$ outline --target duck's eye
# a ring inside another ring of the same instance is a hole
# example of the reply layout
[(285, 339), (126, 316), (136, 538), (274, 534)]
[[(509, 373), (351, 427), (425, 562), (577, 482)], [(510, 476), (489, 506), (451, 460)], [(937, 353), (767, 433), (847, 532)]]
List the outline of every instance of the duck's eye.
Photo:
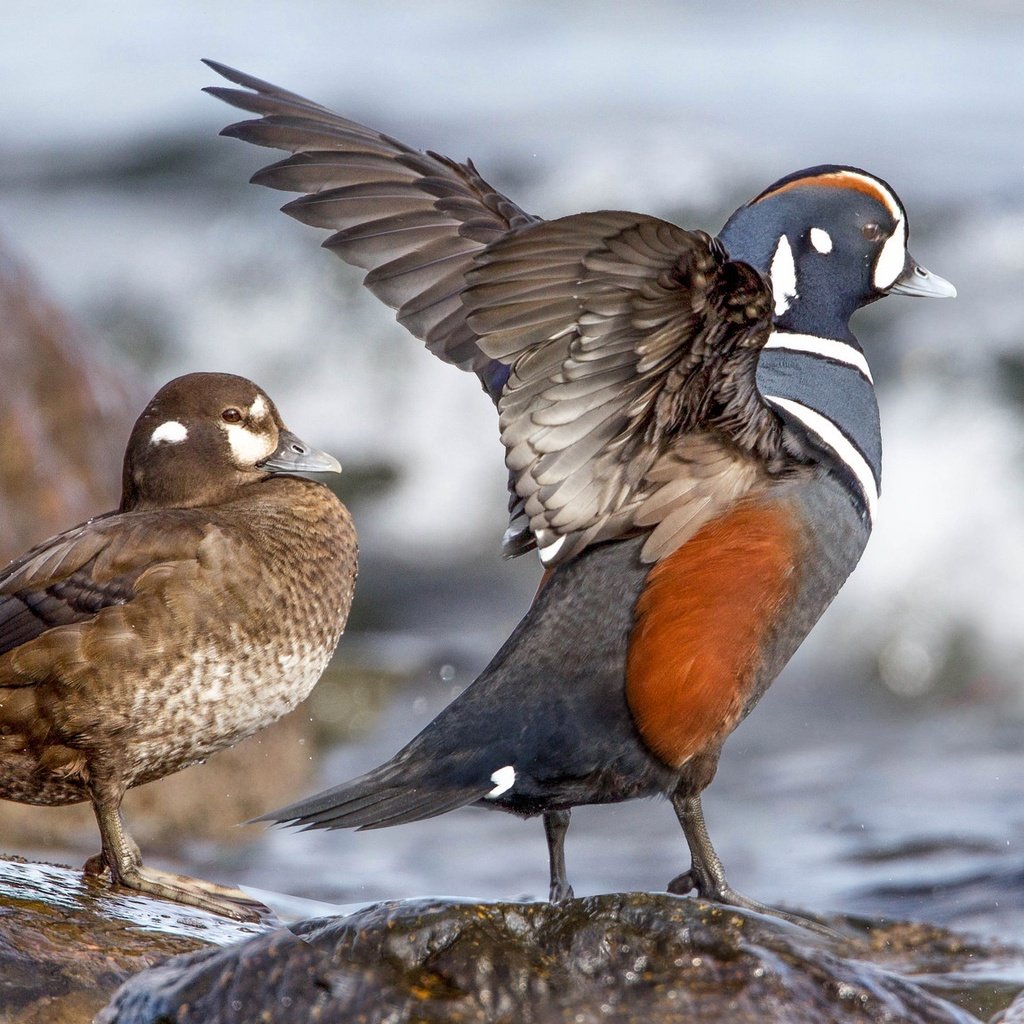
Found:
[(879, 240), (882, 236), (882, 230), (879, 224), (875, 223), (867, 223), (861, 227), (861, 232), (864, 238), (872, 242)]
[(221, 418), (228, 423), (240, 423), (243, 419), (243, 413), (237, 408), (233, 407), (229, 407), (222, 411)]

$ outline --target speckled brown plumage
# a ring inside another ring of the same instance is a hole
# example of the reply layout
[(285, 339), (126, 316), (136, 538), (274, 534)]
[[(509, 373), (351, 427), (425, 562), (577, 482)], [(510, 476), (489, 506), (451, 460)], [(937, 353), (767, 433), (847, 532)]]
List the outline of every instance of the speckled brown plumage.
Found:
[[(123, 506), (38, 545), (0, 575), (0, 797), (35, 804), (62, 804), (91, 799), (98, 810), (116, 808), (125, 790), (195, 764), (282, 716), (307, 696), (331, 657), (347, 619), (356, 573), (356, 538), (348, 511), (324, 485), (285, 473), (290, 469), (327, 469), (338, 464), (287, 433), (270, 399), (249, 382), (229, 375), (193, 374), (166, 385), (139, 419), (126, 452)], [(126, 881), (108, 839), (104, 834), (104, 859), (118, 881)]]

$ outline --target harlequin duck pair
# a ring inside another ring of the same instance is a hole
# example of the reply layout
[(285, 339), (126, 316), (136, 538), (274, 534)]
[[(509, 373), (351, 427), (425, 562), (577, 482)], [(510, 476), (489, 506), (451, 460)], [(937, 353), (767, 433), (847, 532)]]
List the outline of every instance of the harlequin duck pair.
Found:
[(85, 866), (90, 873), (108, 870), (115, 884), (241, 919), (257, 919), (261, 909), (239, 892), (145, 868), (120, 816), (124, 791), (195, 764), (284, 715), (306, 697), (329, 660), (345, 625), (356, 576), (356, 539), (349, 513), (325, 486), (293, 474), (340, 471), (337, 460), (308, 446), (286, 429), (270, 397), (244, 377), (200, 372), (178, 378), (161, 389), (137, 420), (126, 448), (121, 506), (36, 546), (0, 574), (0, 798), (50, 806), (91, 800), (99, 827), (103, 851)]
[(293, 154), (255, 174), (257, 184), (306, 194), (283, 207), (296, 220), (333, 231), (323, 245), (367, 272), (364, 282), (438, 357), (476, 375), (496, 405), (510, 479), (509, 555), (536, 547), (545, 568), (543, 584), (525, 617), (479, 678), (391, 760), (361, 777), (264, 816), (310, 828), (380, 828), (475, 804), (543, 818), (549, 847), (551, 900), (571, 896), (562, 848), (572, 806), (662, 794), (670, 797), (688, 842), (692, 864), (668, 886), (739, 905), (758, 906), (731, 889), (705, 829), (700, 796), (714, 775), (723, 743), (784, 666), (857, 564), (869, 536), (880, 486), (881, 444), (872, 376), (848, 320), (858, 308), (889, 294), (954, 296), (953, 286), (919, 266), (907, 251), (908, 221), (903, 205), (885, 181), (853, 166), (818, 166), (783, 177), (734, 213), (717, 238), (640, 214), (605, 210), (544, 221), (528, 214), (484, 181), (473, 165), (416, 150), (288, 91), (218, 64), (207, 63), (238, 87), (207, 90), (259, 118), (232, 125), (221, 133)]
[[(717, 239), (639, 214), (600, 211), (544, 222), (523, 212), (466, 165), (417, 151), (270, 84), (213, 64), (241, 89), (209, 91), (261, 117), (224, 132), (294, 154), (255, 176), (264, 185), (308, 193), (285, 209), (303, 221), (335, 230), (325, 244), (368, 272), (365, 282), (436, 355), (476, 374), (497, 405), (510, 479), (509, 555), (537, 548), (546, 569), (540, 592), (518, 628), (476, 681), (390, 761), (360, 778), (264, 817), (314, 828), (383, 828), (475, 803), (545, 819), (553, 901), (570, 897), (563, 845), (572, 806), (660, 794), (670, 797), (690, 846), (691, 866), (668, 886), (743, 906), (760, 906), (731, 890), (703, 823), (700, 796), (713, 777), (723, 742), (776, 676), (855, 566), (869, 535), (880, 482), (880, 435), (870, 370), (848, 324), (855, 309), (890, 292), (948, 297), (955, 290), (909, 257), (906, 212), (888, 184), (854, 167), (820, 166), (785, 177), (734, 213)], [(326, 489), (289, 474), (337, 467), (286, 434), (267, 396), (241, 379), (203, 374), (174, 381), (155, 398), (128, 442), (122, 509), (42, 544), (0, 576), (0, 796), (40, 804), (92, 799), (103, 839), (102, 865), (121, 884), (240, 917), (250, 912), (198, 883), (144, 871), (117, 811), (124, 789), (192, 764), (276, 718), (306, 696), (338, 640), (351, 598), (356, 554), (350, 520)]]

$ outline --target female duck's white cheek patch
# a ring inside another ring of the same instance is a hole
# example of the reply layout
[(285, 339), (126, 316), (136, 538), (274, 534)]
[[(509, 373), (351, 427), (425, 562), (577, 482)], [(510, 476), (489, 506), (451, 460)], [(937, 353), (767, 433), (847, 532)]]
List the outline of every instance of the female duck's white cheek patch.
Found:
[(906, 263), (906, 226), (904, 221), (901, 217), (897, 222), (894, 232), (884, 244), (876, 261), (873, 278), (873, 283), (876, 289), (883, 291), (891, 287), (902, 272)]
[(226, 432), (231, 450), (236, 462), (239, 466), (253, 466), (271, 454), (275, 446), (271, 438), (262, 434), (257, 434), (238, 424), (223, 424), (222, 428)]
[(171, 420), (159, 425), (152, 433), (150, 443), (157, 446), (162, 443), (175, 444), (184, 441), (188, 435), (187, 428), (181, 422)]

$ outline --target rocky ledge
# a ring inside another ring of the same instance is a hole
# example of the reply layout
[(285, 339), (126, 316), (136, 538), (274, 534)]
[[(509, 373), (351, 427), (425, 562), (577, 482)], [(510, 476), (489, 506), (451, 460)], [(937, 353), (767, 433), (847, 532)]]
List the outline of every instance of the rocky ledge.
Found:
[(776, 919), (664, 894), (617, 894), (578, 899), (557, 907), (542, 903), (479, 903), (438, 899), (380, 903), (340, 916), (275, 927), (237, 925), (173, 904), (117, 891), (72, 869), (0, 858), (0, 1023), (8, 1024), (86, 1024), (94, 1018), (101, 1024), (289, 1024), (293, 1022), (507, 1022), (515, 1024), (712, 1021), (802, 1024), (877, 1022), (921, 1024), (975, 1024), (995, 1018), (1017, 1022), (1024, 979), (1024, 947), (968, 938), (928, 925), (834, 918), (824, 922), (838, 934), (829, 936)]
[(542, 903), (482, 903), (422, 900), (376, 904), (347, 915), (274, 930), (227, 949), (202, 951), (173, 959), (128, 981), (97, 1020), (103, 1024), (226, 1024), (294, 1022), (503, 1022), (511, 1024), (714, 1021), (802, 1024), (837, 1022), (911, 1022), (948, 1024), (983, 1021), (1008, 1003), (1024, 981), (1024, 949), (971, 941), (932, 926), (829, 920), (842, 933), (833, 938), (772, 918), (662, 894), (616, 894), (575, 900), (557, 907)]

